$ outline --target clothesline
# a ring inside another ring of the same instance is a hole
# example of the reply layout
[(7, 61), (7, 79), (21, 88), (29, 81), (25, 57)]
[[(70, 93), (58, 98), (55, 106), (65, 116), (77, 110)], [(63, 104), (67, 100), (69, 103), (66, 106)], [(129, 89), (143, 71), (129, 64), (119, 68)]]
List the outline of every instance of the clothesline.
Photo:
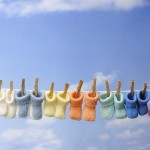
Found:
[[(56, 117), (60, 119), (66, 119), (66, 108), (69, 103), (70, 105), (70, 118), (74, 120), (81, 120), (82, 118), (86, 121), (95, 121), (96, 117), (96, 106), (98, 101), (101, 103), (100, 115), (102, 119), (111, 119), (115, 113), (117, 119), (123, 119), (127, 117), (132, 119), (138, 117), (138, 114), (142, 116), (148, 113), (148, 108), (147, 104), (150, 98), (150, 90), (147, 90), (147, 83), (144, 83), (144, 86), (142, 90), (134, 90), (134, 79), (131, 83), (130, 90), (121, 90), (121, 81), (118, 81), (116, 91), (111, 91), (109, 87), (109, 83), (106, 79), (106, 91), (96, 91), (96, 79), (94, 79), (91, 91), (81, 90), (83, 82), (81, 79), (76, 89), (69, 89), (69, 85), (70, 84), (66, 83), (64, 89), (61, 91), (54, 90), (54, 83), (53, 81), (49, 90), (40, 90), (38, 87), (38, 78), (35, 78), (34, 90), (25, 90), (25, 79), (22, 80), (22, 84), (20, 89), (14, 89), (12, 79), (10, 82), (10, 89), (5, 88), (1, 88), (2, 86), (2, 80), (0, 80), (0, 115), (9, 118), (13, 118), (16, 116), (23, 118), (28, 116), (28, 112), (31, 112), (32, 118), (37, 120), (42, 118), (43, 115), (49, 117)], [(84, 107), (82, 112), (82, 103), (84, 103)], [(30, 110), (31, 107), (31, 111)]]
[[(127, 93), (131, 91), (129, 90), (123, 90), (119, 92), (123, 93)], [(98, 93), (103, 93), (107, 91), (105, 91), (95, 91)], [(85, 90), (81, 91), (81, 92), (85, 93), (89, 91), (87, 89), (86, 91)], [(15, 91), (19, 91), (22, 89), (12, 89)], [(25, 90), (29, 92), (35, 91), (34, 90), (34, 89), (32, 90)], [(48, 90), (41, 90), (39, 91), (45, 92), (46, 91), (50, 91)], [(60, 91), (57, 90), (54, 92), (59, 93), (57, 92), (62, 92), (62, 90)], [(4, 88), (1, 89), (5, 90), (9, 90), (10, 89)], [(75, 90), (68, 90), (68, 92), (72, 92)], [(139, 92), (141, 90), (134, 90), (135, 92)], [(113, 90), (114, 91), (110, 91), (113, 93), (117, 92)], [(150, 90), (147, 89), (147, 92), (150, 92)]]

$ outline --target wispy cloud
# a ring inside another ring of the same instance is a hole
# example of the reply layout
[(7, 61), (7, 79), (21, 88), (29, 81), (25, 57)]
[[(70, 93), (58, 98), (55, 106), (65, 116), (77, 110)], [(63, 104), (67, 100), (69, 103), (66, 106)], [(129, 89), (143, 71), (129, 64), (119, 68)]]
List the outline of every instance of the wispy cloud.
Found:
[(28, 15), (30, 14), (45, 13), (57, 11), (81, 11), (93, 9), (100, 10), (108, 10), (112, 9), (117, 10), (123, 10), (125, 11), (133, 9), (137, 7), (142, 7), (148, 4), (148, 0), (21, 0), (23, 1), (16, 0), (12, 1), (8, 0), (0, 0), (0, 11), (9, 14), (7, 15), (12, 15), (16, 14), (22, 16)]
[(33, 128), (29, 127), (31, 128), (18, 129), (17, 127), (17, 129), (11, 128), (13, 129), (8, 129), (2, 132), (0, 136), (2, 143), (3, 141), (3, 146), (4, 144), (6, 145), (5, 147), (9, 146), (9, 144), (13, 144), (14, 147), (11, 148), (14, 149), (16, 147), (20, 147), (22, 144), (24, 147), (24, 149), (41, 149), (45, 150), (50, 149), (56, 149), (61, 147), (62, 142), (56, 135), (52, 129), (48, 129), (32, 127)]
[[(138, 145), (138, 141), (135, 145), (136, 146), (130, 145), (133, 147), (129, 147), (128, 150), (138, 150), (136, 149), (141, 150), (149, 150), (150, 148), (150, 144), (146, 144)], [(142, 136), (141, 140), (143, 138)]]
[(126, 144), (129, 145), (135, 145), (139, 142), (134, 140), (132, 141), (130, 141)]
[(109, 121), (106, 125), (106, 128), (114, 128), (118, 127), (123, 128), (128, 126), (128, 128), (134, 128), (135, 126), (142, 125), (148, 125), (150, 122), (150, 121), (149, 117), (145, 116), (140, 117), (140, 115), (138, 118), (134, 119), (134, 121), (131, 119), (126, 118), (126, 119), (121, 120), (117, 120), (117, 119)]
[(42, 119), (37, 121), (38, 120), (28, 119), (26, 123), (26, 124), (30, 126), (42, 127), (49, 126), (57, 121), (56, 120), (55, 118), (50, 118), (43, 116)]
[(139, 129), (134, 131), (130, 130), (126, 130), (121, 133), (118, 135), (117, 134), (117, 138), (124, 140), (133, 139), (134, 138), (138, 138), (145, 133), (145, 130), (143, 129)]
[(96, 146), (91, 146), (87, 147), (87, 150), (98, 150), (98, 147)]
[(55, 124), (55, 120), (56, 119), (43, 117), (41, 120), (30, 120), (30, 119), (25, 122), (26, 126), (23, 128), (9, 128), (5, 130), (2, 131), (0, 135), (0, 144), (2, 144), (3, 149), (10, 149), (10, 145), (11, 145), (11, 149), (16, 149), (16, 147), (21, 147), (21, 150), (29, 149), (30, 150), (39, 150), (60, 149), (61, 146), (63, 142), (62, 141), (55, 133), (54, 129), (50, 128), (50, 127), (54, 122)]
[[(98, 72), (93, 75), (94, 76), (92, 77), (97, 79), (97, 87), (99, 87), (105, 85), (105, 80), (109, 80), (109, 83), (112, 83), (114, 80), (116, 76), (117, 71), (113, 71), (115, 72), (112, 72), (106, 75), (101, 72)], [(91, 90), (91, 89), (93, 82), (91, 79), (90, 81), (84, 82), (83, 86), (82, 87), (83, 92), (84, 91), (88, 91)], [(77, 87), (78, 83), (74, 83), (76, 84), (71, 84), (69, 90), (75, 90)]]
[(110, 135), (106, 133), (107, 134), (103, 134), (98, 137), (100, 140), (106, 141), (110, 139)]
[(139, 147), (139, 150), (149, 150), (150, 148), (150, 144), (146, 144), (144, 145)]

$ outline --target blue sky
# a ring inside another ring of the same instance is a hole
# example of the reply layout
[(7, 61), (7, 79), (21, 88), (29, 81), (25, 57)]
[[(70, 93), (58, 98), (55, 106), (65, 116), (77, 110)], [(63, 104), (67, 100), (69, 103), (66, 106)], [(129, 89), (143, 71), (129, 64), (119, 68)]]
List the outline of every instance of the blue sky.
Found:
[[(91, 81), (95, 75), (98, 79), (97, 90), (105, 90), (104, 80), (109, 79), (111, 90), (115, 90), (117, 81), (122, 80), (122, 90), (128, 90), (132, 79), (135, 79), (135, 89), (141, 89), (144, 82), (150, 82), (149, 71), (150, 65), (149, 61), (150, 49), (150, 7), (148, 1), (144, 0), (130, 0), (125, 1), (115, 0), (108, 0), (107, 3), (101, 0), (78, 1), (60, 0), (54, 1), (42, 0), (37, 1), (36, 0), (21, 2), (0, 1), (0, 71), (1, 69), (0, 77), (3, 81), (3, 88), (9, 88), (9, 81), (14, 80), (14, 88), (20, 88), (22, 78), (26, 78), (26, 89), (33, 89), (35, 77), (39, 77), (39, 89), (48, 90), (52, 81), (55, 81), (55, 90), (63, 90), (65, 82), (71, 83), (71, 89), (76, 88), (76, 84), (81, 78), (85, 82), (83, 90), (91, 90)], [(34, 121), (29, 118), (25, 119), (15, 119), (11, 120), (1, 117), (0, 138), (0, 148), (6, 150), (12, 149), (26, 150), (24, 149), (35, 150), (60, 150), (81, 150), (107, 150), (111, 149), (134, 150), (150, 150), (149, 138), (150, 125), (150, 119), (147, 115), (133, 120), (126, 119), (122, 120), (113, 119), (108, 121), (104, 121), (100, 119), (100, 105), (98, 102), (97, 109), (97, 118), (95, 122), (91, 123), (83, 121), (73, 121), (69, 119), (69, 106), (67, 110), (67, 119), (63, 121), (53, 118), (44, 118), (39, 121)]]

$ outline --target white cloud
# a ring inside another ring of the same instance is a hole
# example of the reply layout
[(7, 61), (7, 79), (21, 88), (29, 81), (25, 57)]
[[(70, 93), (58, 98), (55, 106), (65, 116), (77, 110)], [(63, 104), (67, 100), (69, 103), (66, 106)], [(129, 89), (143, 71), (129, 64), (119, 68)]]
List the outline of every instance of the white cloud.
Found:
[(133, 147), (129, 147), (128, 150), (137, 150), (137, 148)]
[(116, 8), (118, 9), (129, 10), (135, 7), (141, 6), (145, 5), (147, 1), (143, 0), (116, 0), (115, 5)]
[(106, 124), (106, 128), (113, 128), (114, 126), (114, 128), (118, 127), (122, 128), (126, 127), (131, 128), (135, 128), (135, 126), (140, 125), (146, 125), (150, 124), (150, 120), (148, 116), (147, 115), (145, 116), (141, 116), (143, 117), (138, 116), (138, 118), (134, 119), (134, 120), (126, 118), (126, 119), (121, 120), (117, 119), (111, 120)]
[(11, 140), (12, 140), (16, 139), (22, 135), (22, 131), (21, 133), (20, 130), (14, 129), (9, 129), (1, 133), (1, 137), (10, 141)]
[(128, 148), (128, 150), (149, 150), (150, 148), (150, 144), (145, 144), (145, 143), (141, 145), (138, 145), (138, 142), (133, 148), (133, 146)]
[(140, 145), (139, 150), (149, 150), (150, 148), (150, 144), (143, 144), (143, 146), (141, 146)]
[(99, 149), (95, 146), (90, 146), (86, 149), (89, 150), (97, 150)]
[(139, 142), (137, 141), (133, 140), (135, 141), (130, 141), (126, 144), (129, 145), (135, 145)]
[(145, 133), (146, 132), (142, 129), (139, 129), (134, 131), (128, 130), (123, 131), (121, 134), (120, 134), (116, 136), (118, 139), (122, 139), (125, 140), (130, 139), (137, 138), (141, 136), (143, 136), (141, 135)]
[[(110, 85), (114, 80), (116, 76), (116, 72), (118, 71), (115, 71), (109, 74), (105, 75), (101, 72), (98, 72), (94, 74), (93, 78), (96, 78), (97, 80), (97, 87), (105, 85), (105, 80), (109, 80)], [(88, 91), (91, 90), (92, 84), (93, 84), (93, 80), (87, 82), (86, 83), (85, 81), (82, 87), (83, 92), (84, 91)], [(74, 83), (76, 84), (71, 84), (69, 88), (69, 90), (75, 90), (77, 87), (78, 83)]]
[(41, 120), (37, 120), (29, 119), (27, 120), (26, 124), (30, 126), (38, 126), (39, 127), (48, 126), (56, 122), (56, 119), (55, 118), (51, 118), (43, 116)]
[(38, 146), (33, 147), (32, 150), (49, 150), (49, 148), (45, 148), (41, 146), (38, 145)]
[(106, 141), (110, 139), (110, 138), (109, 134), (103, 134), (98, 137), (100, 140)]
[(33, 127), (29, 128), (19, 129), (10, 129), (6, 130), (1, 133), (0, 137), (3, 141), (3, 144), (9, 145), (9, 144), (13, 143), (13, 145), (17, 145), (19, 146), (23, 145), (27, 146), (23, 149), (33, 149), (46, 150), (50, 148), (55, 149), (60, 148), (62, 142), (56, 135), (52, 129), (44, 129)]
[(57, 11), (79, 11), (92, 9), (103, 10), (113, 9), (118, 10), (130, 10), (137, 7), (142, 7), (148, 4), (149, 4), (148, 0), (26, 0), (22, 1), (16, 0), (12, 1), (8, 0), (0, 0), (0, 11), (8, 14), (9, 15), (17, 14), (18, 15), (22, 16), (30, 14), (43, 13), (45, 13)]
[(0, 145), (2, 142), (2, 144), (5, 149), (9, 149), (9, 145), (13, 146), (12, 147), (11, 149), (15, 149), (17, 147), (21, 147), (22, 145), (25, 146), (21, 149), (23, 150), (27, 149), (32, 150), (47, 150), (51, 149), (56, 150), (54, 149), (59, 149), (62, 144), (62, 140), (56, 135), (53, 129), (50, 129), (51, 125), (56, 122), (54, 118), (48, 118), (44, 117), (40, 120), (34, 120), (28, 119), (25, 124), (26, 124), (26, 127), (22, 128), (9, 128), (1, 132), (0, 137)]

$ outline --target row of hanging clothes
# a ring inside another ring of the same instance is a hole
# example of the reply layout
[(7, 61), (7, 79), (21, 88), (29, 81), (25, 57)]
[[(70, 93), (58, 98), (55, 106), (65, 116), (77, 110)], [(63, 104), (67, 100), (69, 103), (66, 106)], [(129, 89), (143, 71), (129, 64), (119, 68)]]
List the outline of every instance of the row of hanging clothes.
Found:
[(2, 80), (0, 80), (0, 115), (9, 118), (14, 118), (16, 117), (25, 118), (30, 116), (33, 119), (37, 120), (41, 119), (43, 115), (47, 117), (55, 117), (61, 119), (66, 119), (66, 109), (69, 103), (70, 104), (69, 115), (70, 119), (79, 120), (83, 119), (86, 121), (95, 121), (96, 117), (96, 108), (98, 101), (100, 104), (100, 117), (107, 120), (112, 118), (114, 115), (118, 119), (123, 119), (127, 117), (131, 119), (137, 118), (139, 114), (141, 116), (148, 114), (148, 108), (147, 104), (150, 98), (150, 94), (147, 90), (147, 83), (144, 83), (143, 89), (138, 91), (134, 91), (134, 79), (131, 83), (130, 90), (124, 94), (121, 91), (121, 81), (118, 81), (117, 88), (115, 92), (110, 92), (109, 83), (106, 79), (106, 91), (100, 92), (100, 93), (96, 91), (96, 79), (94, 79), (91, 91), (82, 92), (81, 90), (83, 83), (81, 79), (77, 87), (74, 91), (68, 91), (69, 85), (70, 84), (66, 83), (63, 91), (55, 92), (54, 89), (54, 81), (51, 85), (49, 91), (38, 90), (38, 83), (39, 79), (37, 77), (35, 80), (34, 90), (32, 91), (25, 90), (25, 79), (22, 80), (21, 89), (19, 90), (13, 90), (13, 81), (10, 81), (10, 89), (2, 89)]

